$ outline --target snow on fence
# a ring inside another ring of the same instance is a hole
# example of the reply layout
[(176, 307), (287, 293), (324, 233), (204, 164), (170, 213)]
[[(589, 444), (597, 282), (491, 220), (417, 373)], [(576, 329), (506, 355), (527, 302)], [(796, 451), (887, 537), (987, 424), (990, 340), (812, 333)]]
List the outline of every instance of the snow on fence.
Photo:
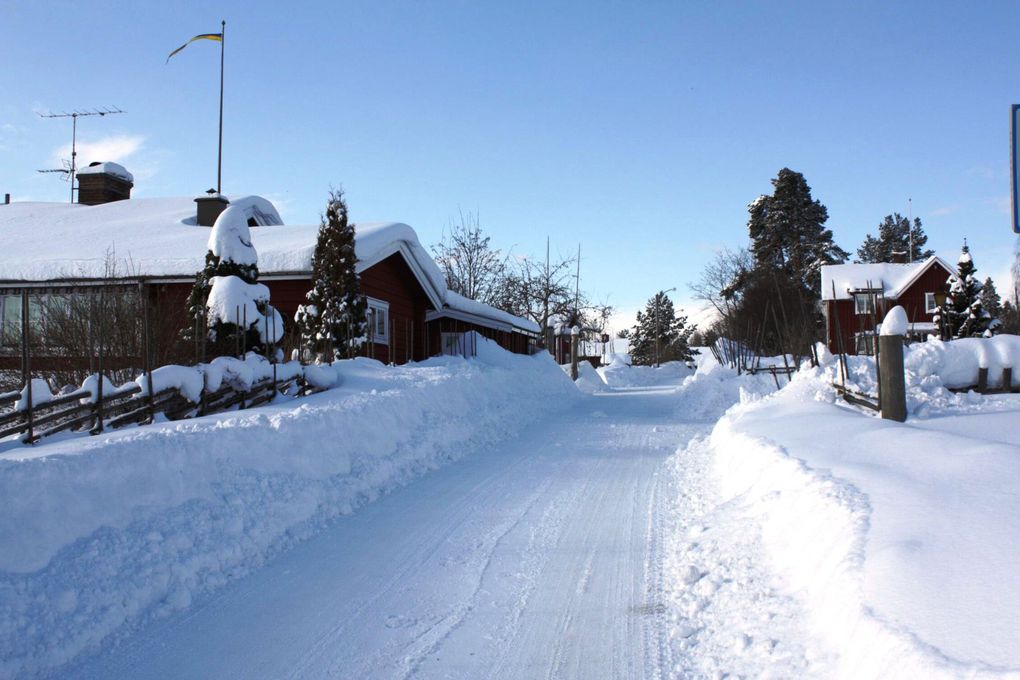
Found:
[(29, 444), (64, 431), (87, 431), (92, 435), (131, 424), (145, 424), (153, 422), (158, 414), (163, 414), (169, 421), (221, 412), (231, 408), (245, 409), (268, 403), (278, 395), (301, 396), (325, 390), (338, 383), (337, 372), (329, 365), (302, 366), (299, 362), (274, 363), (251, 351), (243, 360), (232, 357), (218, 357), (211, 362), (193, 367), (168, 365), (143, 374), (134, 382), (115, 387), (105, 375), (100, 381), (98, 373), (88, 377), (79, 389), (56, 395), (52, 394), (46, 381), (36, 378), (29, 380), (22, 390), (0, 394), (0, 439), (20, 435), (20, 442)]

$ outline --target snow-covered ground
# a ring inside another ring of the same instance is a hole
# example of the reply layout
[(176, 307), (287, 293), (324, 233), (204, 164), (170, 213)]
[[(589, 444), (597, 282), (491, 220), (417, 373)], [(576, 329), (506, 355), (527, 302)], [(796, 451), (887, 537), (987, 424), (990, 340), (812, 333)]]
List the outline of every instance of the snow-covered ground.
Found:
[[(1020, 484), (1020, 395), (953, 395), (944, 390), (937, 372), (907, 378), (912, 415), (905, 424), (884, 421), (844, 405), (830, 386), (836, 368), (832, 365), (800, 373), (789, 387), (762, 401), (747, 397), (716, 424), (710, 440), (722, 496), (762, 526), (762, 549), (787, 592), (800, 598), (807, 609), (809, 627), (832, 654), (830, 672), (841, 677), (976, 677), (1004, 673), (1020, 677)], [(932, 362), (939, 346), (916, 346), (907, 366), (920, 364), (919, 352)], [(944, 357), (936, 364), (949, 375), (959, 370), (956, 362)], [(867, 362), (861, 359), (856, 366), (860, 381)]]
[(138, 626), (185, 609), (381, 494), (441, 466), (517, 435), (537, 417), (554, 414), (569, 406), (579, 394), (548, 356), (519, 357), (483, 342), (476, 361), (440, 357), (409, 368), (386, 367), (365, 358), (344, 363), (341, 388), (256, 409), (125, 430), (92, 438), (75, 438), (0, 453), (0, 676), (47, 671)]
[[(832, 386), (836, 363), (802, 371), (778, 393), (772, 375), (739, 376), (702, 355), (695, 370), (681, 366), (582, 368), (580, 391), (548, 357), (513, 357), (486, 346), (479, 360), (441, 359), (402, 369), (357, 360), (344, 368), (342, 388), (301, 401), (12, 452), (0, 456), (0, 492), (14, 503), (0, 510), (0, 561), (0, 675), (61, 675), (75, 677), (459, 677), (711, 678), (724, 677), (1020, 677), (1020, 509), (1020, 451), (1015, 437), (1020, 395), (985, 397), (945, 392), (940, 375), (957, 364), (929, 347), (907, 366), (940, 366), (933, 375), (908, 378), (912, 415), (905, 424), (889, 423), (838, 401)], [(867, 359), (851, 364), (856, 386), (868, 388)]]

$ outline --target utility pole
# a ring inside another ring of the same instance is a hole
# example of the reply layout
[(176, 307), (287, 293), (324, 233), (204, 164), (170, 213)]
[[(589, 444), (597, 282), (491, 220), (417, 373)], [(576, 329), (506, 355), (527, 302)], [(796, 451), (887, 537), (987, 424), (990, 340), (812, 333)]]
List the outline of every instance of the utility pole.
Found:
[(908, 262), (913, 264), (913, 244), (912, 221), (912, 198), (908, 198), (908, 235), (909, 243)]

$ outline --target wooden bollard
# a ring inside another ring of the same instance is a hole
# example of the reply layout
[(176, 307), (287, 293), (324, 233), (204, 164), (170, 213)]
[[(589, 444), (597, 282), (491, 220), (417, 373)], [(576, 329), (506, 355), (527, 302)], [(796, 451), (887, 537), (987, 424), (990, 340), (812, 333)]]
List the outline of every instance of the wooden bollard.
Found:
[(988, 390), (988, 367), (980, 367), (979, 370), (978, 377), (977, 392), (983, 394)]
[(1002, 390), (1007, 393), (1012, 392), (1012, 367), (1004, 367), (1002, 374)]
[(904, 423), (907, 416), (905, 386), (904, 359), (904, 336), (907, 326), (907, 316), (902, 307), (898, 306), (891, 309), (883, 321), (879, 343), (880, 406), (882, 418)]
[(578, 368), (578, 352), (579, 330), (576, 326), (571, 331), (570, 342), (571, 364), (570, 372), (571, 380), (577, 381), (579, 373)]

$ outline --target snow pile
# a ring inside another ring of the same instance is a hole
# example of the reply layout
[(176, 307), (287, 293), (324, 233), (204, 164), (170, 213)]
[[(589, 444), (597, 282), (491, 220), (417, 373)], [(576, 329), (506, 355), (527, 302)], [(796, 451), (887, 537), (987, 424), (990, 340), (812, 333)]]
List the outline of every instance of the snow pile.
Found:
[[(1012, 386), (1020, 383), (1020, 336), (999, 335), (989, 338), (964, 338), (946, 342), (933, 338), (906, 346), (904, 350), (904, 360), (908, 415), (917, 418), (925, 418), (942, 413), (984, 408), (988, 400), (975, 394), (954, 394), (948, 390), (977, 386), (980, 368), (988, 368), (988, 386), (995, 389), (1002, 386), (1003, 368), (1013, 368)], [(877, 396), (878, 388), (875, 358), (867, 356), (848, 356), (846, 383), (849, 388)], [(842, 379), (836, 359), (819, 344), (819, 356), (823, 366), (816, 373), (830, 383), (841, 383)]]
[[(930, 375), (937, 376), (946, 388), (962, 388), (977, 385), (979, 368), (988, 368), (988, 383), (990, 387), (1001, 387), (1003, 368), (1012, 368), (1015, 375), (1020, 373), (1020, 336), (1010, 335), (1000, 335), (989, 338), (964, 338), (945, 342), (931, 338), (927, 342), (913, 344), (906, 349), (905, 368), (918, 380)], [(1020, 374), (1013, 382), (1020, 383)]]
[(96, 174), (109, 174), (129, 182), (133, 183), (134, 179), (133, 175), (123, 166), (114, 162), (99, 162), (92, 163), (88, 166), (77, 170), (76, 176)]
[(881, 335), (886, 336), (905, 336), (909, 328), (909, 321), (905, 309), (901, 306), (897, 305), (890, 310), (885, 317), (881, 325)]
[(29, 410), (29, 388), (31, 388), (31, 406), (34, 407), (42, 405), (51, 401), (54, 397), (50, 390), (48, 383), (43, 378), (32, 378), (30, 384), (25, 386), (20, 393), (20, 398), (14, 403), (14, 411), (25, 411)]
[(1020, 510), (1015, 497), (1020, 484), (1020, 447), (1013, 442), (1020, 404), (1015, 397), (1000, 397), (999, 412), (980, 415), (981, 423), (966, 432), (952, 416), (904, 425), (867, 417), (835, 400), (825, 370), (805, 370), (777, 395), (745, 402), (726, 413), (711, 433), (716, 473), (723, 500), (737, 506), (748, 519), (760, 524), (763, 548), (785, 592), (804, 601), (813, 633), (831, 653), (829, 674), (839, 677), (988, 677), (1020, 674), (1020, 647), (1015, 643), (1020, 626), (1020, 540)]
[[(736, 371), (721, 365), (711, 358), (701, 362), (694, 375), (685, 380), (680, 391), (681, 398), (677, 408), (677, 416), (685, 421), (706, 422), (713, 422), (722, 416), (732, 405), (756, 400), (776, 390), (775, 381), (771, 375), (762, 373), (753, 375), (746, 373), (738, 375)], [(780, 376), (780, 385), (785, 385), (785, 378)]]
[(693, 374), (694, 370), (682, 362), (667, 362), (658, 367), (648, 366), (629, 366), (620, 355), (616, 355), (611, 364), (597, 369), (600, 376), (612, 388), (642, 387), (655, 385), (680, 384), (683, 379)]
[(428, 471), (519, 433), (538, 417), (570, 405), (579, 394), (548, 355), (514, 356), (481, 339), (477, 360), (443, 357), (406, 367), (387, 367), (370, 359), (357, 359), (334, 364), (343, 386), (299, 400), (287, 400), (250, 411), (231, 412), (20, 449), (0, 455), (0, 649), (0, 676), (48, 672), (147, 620), (183, 608), (254, 569), (275, 554), (381, 494)]
[[(605, 391), (609, 388), (599, 373), (588, 361), (580, 361), (578, 364), (578, 378), (574, 383), (583, 393), (591, 394)], [(570, 367), (565, 365), (564, 370), (569, 373)]]

